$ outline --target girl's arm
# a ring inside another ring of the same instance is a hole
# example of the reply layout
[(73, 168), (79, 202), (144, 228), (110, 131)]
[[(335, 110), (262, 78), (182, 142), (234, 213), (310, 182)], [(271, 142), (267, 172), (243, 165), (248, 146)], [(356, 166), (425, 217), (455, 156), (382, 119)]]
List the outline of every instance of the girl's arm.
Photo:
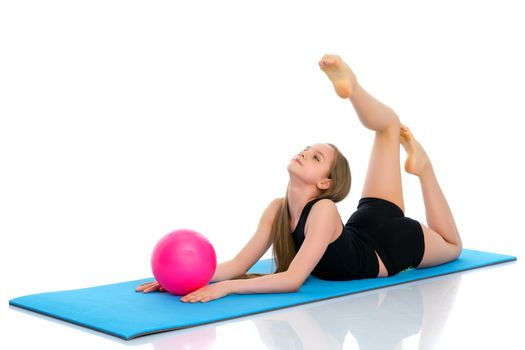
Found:
[(230, 280), (222, 282), (227, 284), (228, 293), (243, 294), (270, 293), (281, 293), (294, 292), (298, 290), (300, 286), (297, 285), (294, 280), (290, 278), (288, 271), (272, 274), (250, 279), (236, 280)]
[(215, 272), (210, 282), (215, 282), (227, 280), (235, 278), (243, 274), (244, 273), (239, 267), (237, 263), (233, 259), (225, 262), (219, 263), (216, 268)]
[(235, 257), (229, 261), (218, 265), (215, 273), (210, 282), (214, 282), (232, 279), (241, 276), (257, 262), (271, 246), (271, 230), (273, 221), (284, 199), (283, 198), (279, 198), (272, 201), (265, 210), (262, 215), (255, 233), (252, 237)]
[[(271, 230), (274, 219), (283, 202), (284, 198), (278, 198), (271, 202), (262, 215), (256, 232), (251, 239), (232, 261), (232, 269), (238, 268), (236, 277), (244, 273), (260, 259), (272, 244), (271, 239)], [(286, 272), (268, 275), (250, 279), (230, 280), (222, 282), (227, 284), (227, 288), (233, 293), (243, 294), (260, 293), (268, 293), (291, 292), (297, 290), (295, 281), (291, 280)], [(217, 277), (213, 276), (212, 282)], [(223, 278), (225, 280), (230, 278)]]
[(328, 246), (332, 240), (336, 232), (339, 217), (336, 205), (332, 200), (324, 199), (317, 202), (312, 208), (309, 218), (309, 223), (305, 230), (305, 239), (301, 247), (291, 263), (287, 271), (283, 272), (246, 280), (236, 280), (226, 281), (228, 290), (231, 293), (245, 294), (258, 293), (273, 293), (294, 292), (298, 290), (310, 274), (324, 254)]
[[(223, 297), (228, 294), (281, 293), (297, 291), (308, 277), (324, 254), (328, 246), (335, 236), (338, 225), (337, 224), (340, 219), (335, 203), (327, 199), (323, 199), (313, 205), (305, 232), (305, 240), (288, 268), (285, 272), (276, 273), (256, 278), (243, 280), (227, 280), (207, 285), (181, 298), (182, 302), (206, 302)], [(254, 254), (251, 259), (255, 258)]]
[(182, 297), (179, 301), (192, 303), (199, 302), (206, 302), (224, 297), (229, 294), (235, 293), (240, 294), (267, 293), (277, 293), (292, 292), (298, 290), (297, 284), (289, 278), (290, 274), (286, 271), (281, 273), (268, 275), (256, 278), (245, 280), (228, 280), (210, 284), (207, 285)]

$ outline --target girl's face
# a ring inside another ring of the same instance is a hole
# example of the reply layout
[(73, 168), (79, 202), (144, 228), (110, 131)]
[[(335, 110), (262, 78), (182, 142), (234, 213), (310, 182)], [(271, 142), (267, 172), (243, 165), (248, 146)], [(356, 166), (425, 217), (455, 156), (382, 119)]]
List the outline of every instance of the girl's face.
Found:
[(324, 144), (313, 144), (315, 145), (305, 147), (305, 149), (293, 157), (288, 165), (288, 169), (290, 176), (294, 175), (298, 177), (303, 181), (307, 183), (317, 185), (318, 188), (323, 189), (328, 188), (329, 184), (328, 177), (330, 169), (335, 157), (335, 150), (330, 145)]

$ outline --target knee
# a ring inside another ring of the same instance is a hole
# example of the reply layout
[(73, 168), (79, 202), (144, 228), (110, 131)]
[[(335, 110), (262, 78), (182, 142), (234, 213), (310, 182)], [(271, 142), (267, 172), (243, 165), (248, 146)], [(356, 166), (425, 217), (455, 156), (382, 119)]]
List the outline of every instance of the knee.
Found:
[(461, 254), (463, 247), (461, 242), (458, 242), (460, 243), (454, 245), (453, 256), (453, 260), (456, 260)]
[(378, 130), (376, 130), (378, 134), (387, 135), (391, 135), (397, 137), (401, 136), (400, 135), (401, 125), (402, 125), (400, 119), (394, 111), (392, 109), (392, 111), (389, 122), (382, 129)]
[(458, 259), (459, 257), (460, 256), (462, 251), (463, 251), (463, 243), (460, 242), (462, 241), (459, 241), (458, 246)]
[(393, 109), (389, 107), (391, 118), (391, 123), (390, 127), (397, 130), (398, 132), (400, 129), (402, 124), (400, 119), (399, 117)]
[(463, 249), (463, 246), (460, 234), (459, 233), (456, 228), (457, 241), (455, 245), (456, 245), (456, 247), (458, 256), (458, 258), (461, 253)]

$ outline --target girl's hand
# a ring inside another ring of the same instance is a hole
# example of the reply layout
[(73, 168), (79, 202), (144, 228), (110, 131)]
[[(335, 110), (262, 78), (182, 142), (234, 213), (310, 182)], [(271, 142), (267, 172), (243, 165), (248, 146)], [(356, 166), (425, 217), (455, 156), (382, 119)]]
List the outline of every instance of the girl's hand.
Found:
[(221, 298), (231, 293), (228, 287), (228, 284), (224, 282), (215, 282), (217, 283), (207, 285), (203, 287), (188, 294), (180, 299), (181, 301), (194, 303), (199, 301), (202, 302), (206, 302), (217, 299)]
[(148, 282), (141, 285), (136, 288), (136, 292), (142, 292), (147, 293), (155, 291), (163, 292), (167, 291), (156, 281), (152, 281), (154, 282)]

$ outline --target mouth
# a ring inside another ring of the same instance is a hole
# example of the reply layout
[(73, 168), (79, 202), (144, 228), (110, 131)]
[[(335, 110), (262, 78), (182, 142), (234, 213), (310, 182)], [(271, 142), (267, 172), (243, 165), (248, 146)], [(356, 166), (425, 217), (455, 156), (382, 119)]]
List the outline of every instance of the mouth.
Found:
[(301, 165), (302, 166), (303, 165), (301, 161), (300, 162), (299, 158), (295, 157), (297, 158), (294, 158), (294, 162), (295, 161)]

